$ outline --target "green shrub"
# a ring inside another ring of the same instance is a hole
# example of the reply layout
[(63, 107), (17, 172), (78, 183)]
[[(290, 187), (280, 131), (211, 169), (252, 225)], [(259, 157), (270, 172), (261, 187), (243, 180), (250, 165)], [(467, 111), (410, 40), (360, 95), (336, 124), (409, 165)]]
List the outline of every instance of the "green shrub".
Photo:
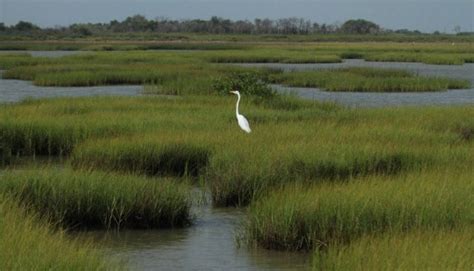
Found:
[(229, 76), (219, 78), (214, 80), (213, 84), (213, 88), (218, 94), (223, 95), (228, 95), (229, 91), (239, 91), (241, 94), (246, 95), (258, 96), (268, 98), (276, 95), (275, 91), (269, 86), (267, 84), (260, 76), (255, 73), (245, 72), (241, 73), (234, 73)]

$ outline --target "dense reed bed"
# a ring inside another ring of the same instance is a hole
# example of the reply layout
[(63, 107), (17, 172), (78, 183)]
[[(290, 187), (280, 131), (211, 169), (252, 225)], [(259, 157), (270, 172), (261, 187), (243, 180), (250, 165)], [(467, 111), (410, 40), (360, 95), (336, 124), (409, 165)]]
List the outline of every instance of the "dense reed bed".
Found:
[(0, 247), (0, 261), (2, 269), (9, 270), (110, 270), (112, 269), (117, 270), (121, 269), (118, 263), (108, 260), (96, 250), (99, 250), (87, 243), (70, 238), (64, 231), (54, 228), (45, 220), (38, 217), (35, 212), (27, 207), (27, 210), (20, 208), (10, 197), (0, 196), (0, 240), (2, 245)]
[(323, 70), (285, 73), (281, 73), (273, 77), (273, 82), (290, 86), (301, 87), (314, 87), (329, 91), (370, 92), (416, 92), (439, 91), (451, 89), (464, 89), (470, 87), (470, 83), (465, 80), (458, 80), (443, 78), (433, 78), (414, 75), (401, 70), (393, 70), (385, 69), (383, 70), (371, 68), (343, 68), (345, 69)]
[(347, 246), (338, 247), (338, 246), (331, 247), (326, 251), (318, 251), (315, 255), (313, 263), (313, 270), (468, 270), (472, 267), (473, 257), (470, 252), (474, 249), (474, 233), (472, 226), (468, 226), (458, 229), (415, 231), (402, 234), (391, 234), (375, 236), (373, 235), (365, 236)]
[(261, 199), (251, 206), (245, 230), (247, 238), (252, 242), (267, 248), (296, 250), (319, 248), (329, 246), (334, 243), (345, 243), (350, 242), (365, 234), (376, 234), (408, 231), (414, 229), (423, 229), (450, 228), (469, 225), (472, 223), (472, 196), (474, 189), (472, 169), (465, 168), (462, 173), (441, 170), (403, 175), (389, 178), (380, 176), (374, 176), (363, 179), (354, 179), (344, 184), (324, 184), (317, 186), (290, 186)]
[(326, 182), (338, 182), (355, 177), (375, 174), (390, 175), (427, 168), (472, 163), (472, 131), (474, 127), (473, 118), (466, 117), (474, 114), (471, 107), (366, 109), (346, 109), (330, 104), (317, 103), (279, 96), (266, 99), (246, 97), (241, 104), (241, 110), (250, 121), (253, 132), (249, 135), (242, 133), (236, 125), (234, 111), (235, 97), (199, 96), (184, 96), (175, 98), (146, 97), (126, 98), (110, 97), (29, 101), (20, 104), (4, 106), (0, 112), (0, 142), (4, 149), (11, 150), (7, 156), (72, 154), (69, 162), (78, 169), (103, 169), (149, 175), (192, 175), (201, 177), (209, 188), (215, 205), (245, 205), (276, 187), (295, 181)]
[(133, 137), (125, 138), (106, 139), (94, 141), (89, 141), (79, 146), (72, 156), (71, 161), (72, 165), (79, 168), (90, 168), (114, 170), (154, 176), (161, 175), (196, 176), (203, 172), (209, 161), (211, 154), (211, 148), (209, 143), (198, 144), (196, 140), (189, 137), (181, 138), (173, 137), (168, 133), (165, 135), (158, 136), (142, 135)]
[(39, 214), (64, 227), (71, 228), (150, 228), (187, 226), (191, 223), (190, 204), (190, 187), (183, 182), (182, 183), (167, 179), (146, 179), (137, 177), (91, 172), (77, 172), (69, 170), (46, 169), (38, 170), (14, 170), (3, 173), (0, 188), (1, 193), (8, 195)]

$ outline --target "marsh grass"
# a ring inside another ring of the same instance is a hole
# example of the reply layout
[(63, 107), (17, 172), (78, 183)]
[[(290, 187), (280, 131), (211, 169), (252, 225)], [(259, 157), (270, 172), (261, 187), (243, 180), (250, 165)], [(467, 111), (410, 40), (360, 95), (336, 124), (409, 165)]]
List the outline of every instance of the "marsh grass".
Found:
[[(212, 63), (330, 63), (342, 62), (341, 57), (355, 58), (362, 57), (368, 60), (381, 61), (419, 61), (438, 64), (459, 64), (472, 61), (472, 51), (463, 47), (457, 48), (433, 47), (405, 49), (389, 44), (384, 46), (361, 44), (344, 48), (337, 44), (332, 47), (325, 45), (304, 45), (293, 47), (283, 45), (261, 44), (243, 49), (235, 50), (175, 51), (141, 51), (133, 50), (118, 52), (100, 52), (69, 56), (53, 59), (32, 57), (24, 54), (0, 55), (0, 69), (7, 69), (3, 74), (3, 78), (10, 79), (32, 80), (35, 85), (46, 86), (86, 86), (136, 84), (154, 85), (156, 87), (147, 87), (147, 93), (170, 94), (211, 94), (212, 80), (240, 70), (257, 73), (257, 69), (220, 65)], [(299, 73), (290, 73), (280, 77), (276, 71), (267, 71), (267, 73), (275, 73), (275, 80), (289, 85), (319, 87), (332, 91), (434, 91), (452, 88), (468, 88), (470, 83), (464, 81), (447, 79), (400, 75), (401, 71), (381, 72), (376, 76), (368, 76), (369, 73), (375, 74), (377, 70), (358, 72), (354, 69), (347, 69), (337, 74), (327, 71)], [(416, 53), (423, 49), (426, 53)]]
[(402, 70), (398, 70), (366, 68), (343, 68), (345, 69), (324, 70), (284, 73), (273, 75), (272, 82), (290, 86), (301, 87), (314, 87), (329, 91), (366, 92), (414, 92), (441, 91), (451, 89), (458, 89), (469, 88), (470, 84), (467, 80), (459, 80), (444, 78), (433, 78), (414, 75)]
[[(56, 59), (34, 58), (24, 55), (0, 56), (0, 67), (6, 69), (4, 77), (30, 80), (39, 85), (58, 85), (147, 84), (147, 92), (180, 95), (176, 97), (102, 97), (29, 101), (0, 107), (0, 159), (6, 164), (16, 157), (43, 155), (51, 157), (62, 156), (76, 169), (44, 168), (2, 171), (0, 186), (1, 198), (9, 197), (15, 204), (0, 200), (0, 239), (10, 247), (0, 246), (0, 258), (8, 269), (104, 269), (102, 260), (93, 250), (70, 242), (60, 229), (53, 230), (44, 220), (69, 229), (182, 227), (192, 223), (189, 177), (198, 178), (210, 193), (215, 206), (244, 206), (250, 204), (248, 219), (244, 225), (245, 242), (268, 248), (287, 250), (318, 250), (323, 260), (314, 264), (334, 269), (357, 268), (362, 260), (369, 268), (383, 269), (382, 257), (402, 268), (409, 267), (419, 258), (421, 263), (453, 253), (453, 261), (438, 261), (441, 267), (464, 267), (465, 263), (458, 259), (467, 252), (453, 244), (473, 238), (458, 230), (472, 225), (473, 163), (473, 108), (469, 106), (412, 108), (350, 109), (331, 104), (302, 101), (290, 96), (252, 97), (244, 95), (240, 110), (249, 119), (253, 132), (249, 135), (242, 133), (234, 120), (235, 97), (219, 97), (212, 88), (213, 79), (249, 69), (219, 65), (211, 62), (274, 62), (294, 63), (337, 62), (344, 58), (379, 58), (383, 61), (402, 56), (407, 60), (454, 64), (471, 61), (473, 48), (468, 45), (425, 44), (406, 46), (406, 44), (337, 43), (292, 45), (256, 44), (239, 51), (225, 45), (210, 46), (206, 52), (136, 52), (137, 47), (150, 48), (154, 44), (87, 45), (89, 50), (132, 50), (125, 52), (100, 52)], [(284, 74), (278, 71), (251, 71), (253, 75), (307, 86), (324, 85), (335, 90), (426, 91), (466, 87), (468, 83), (461, 81), (415, 77), (404, 71), (365, 69), (342, 70)], [(420, 245), (422, 241), (434, 244), (437, 250), (432, 255)], [(377, 259), (369, 257), (379, 253), (383, 255)], [(177, 176), (186, 178), (172, 179), (163, 176)], [(445, 247), (453, 250), (442, 254)], [(155, 177), (133, 176), (141, 174)]]
[[(19, 155), (68, 155), (76, 144), (90, 137), (111, 136), (118, 133), (125, 133), (133, 128), (124, 123), (101, 121), (97, 122), (93, 121), (83, 121), (76, 122), (77, 118), (64, 117), (59, 121), (55, 120), (54, 117), (47, 118), (31, 115), (20, 120), (14, 117), (7, 117), (2, 120), (0, 126), (0, 134), (3, 156), (5, 157)], [(27, 116), (28, 112), (24, 112), (25, 116)]]
[(311, 51), (305, 51), (281, 50), (270, 48), (265, 49), (243, 50), (226, 51), (209, 53), (205, 56), (208, 61), (218, 63), (335, 63), (342, 62), (338, 55), (316, 53)]
[(335, 246), (331, 247), (326, 251), (319, 251), (315, 252), (313, 260), (313, 270), (427, 270), (469, 270), (472, 266), (472, 262), (473, 258), (471, 252), (474, 248), (474, 230), (471, 225), (458, 229), (436, 230), (418, 230), (401, 234), (371, 235), (365, 236), (346, 246)]
[(148, 179), (95, 172), (78, 172), (69, 170), (42, 169), (38, 170), (16, 170), (4, 172), (0, 184), (0, 191), (27, 206), (39, 214), (66, 228), (78, 229), (87, 228), (141, 228), (180, 227), (189, 225), (191, 221), (189, 192), (190, 188), (186, 183), (168, 179)]
[(103, 169), (149, 175), (153, 176), (160, 175), (195, 176), (202, 172), (209, 162), (211, 153), (211, 149), (202, 144), (191, 143), (184, 140), (170, 140), (165, 137), (153, 137), (148, 135), (139, 137), (111, 139), (95, 141), (90, 141), (80, 145), (71, 158), (71, 162), (74, 167), (83, 168), (88, 168)]
[(413, 52), (396, 53), (394, 52), (386, 52), (388, 53), (374, 54), (370, 54), (365, 57), (365, 60), (370, 61), (398, 62), (421, 62), (426, 64), (445, 65), (461, 65), (472, 61), (472, 54), (445, 54), (447, 53), (432, 54)]
[(12, 198), (1, 194), (0, 201), (0, 240), (2, 245), (0, 247), (0, 261), (2, 269), (9, 270), (120, 270), (121, 268), (117, 262), (107, 260), (106, 262), (104, 255), (98, 252), (98, 248), (91, 245), (83, 240), (79, 241), (70, 237), (62, 230), (52, 227), (44, 218), (40, 219), (34, 210), (21, 208)]
[(102, 169), (148, 175), (196, 176), (202, 179), (210, 190), (215, 205), (246, 205), (275, 188), (291, 182), (302, 181), (313, 183), (330, 182), (342, 182), (353, 177), (377, 174), (394, 175), (426, 168), (462, 165), (473, 162), (470, 130), (474, 125), (466, 116), (473, 115), (472, 107), (422, 108), (348, 109), (329, 104), (298, 100), (289, 96), (277, 96), (271, 99), (244, 97), (240, 110), (249, 120), (253, 131), (250, 136), (241, 132), (235, 121), (235, 97), (205, 96), (184, 96), (171, 98), (161, 97), (104, 97), (27, 101), (19, 104), (4, 106), (0, 112), (0, 142), (6, 151), (5, 156), (51, 155), (66, 155), (76, 169)]
[(245, 233), (248, 240), (266, 248), (290, 250), (312, 249), (324, 247), (334, 243), (350, 243), (365, 234), (374, 234), (403, 232), (414, 229), (425, 229), (450, 228), (469, 225), (472, 221), (472, 211), (474, 207), (470, 196), (474, 191), (471, 174), (466, 171), (462, 173), (437, 171), (435, 172), (410, 174), (393, 177), (372, 176), (361, 180), (355, 179), (345, 184), (325, 184), (311, 187), (298, 185), (285, 188), (270, 194), (256, 202), (250, 207), (248, 220), (245, 226)]

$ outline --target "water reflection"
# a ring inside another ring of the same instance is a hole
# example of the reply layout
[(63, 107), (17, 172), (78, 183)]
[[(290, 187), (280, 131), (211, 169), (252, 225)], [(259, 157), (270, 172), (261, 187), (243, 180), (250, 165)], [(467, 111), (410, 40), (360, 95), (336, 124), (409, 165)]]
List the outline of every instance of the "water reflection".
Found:
[(85, 237), (91, 237), (105, 247), (107, 254), (119, 259), (127, 258), (130, 268), (144, 270), (304, 270), (309, 268), (310, 256), (303, 253), (296, 253), (278, 252), (260, 249), (251, 249), (244, 247), (238, 248), (235, 239), (236, 233), (244, 215), (244, 211), (240, 209), (228, 208), (214, 208), (207, 205), (198, 207), (195, 211), (197, 219), (195, 225), (189, 228), (183, 229), (157, 230), (129, 230), (118, 232), (110, 232), (98, 231), (85, 233)]

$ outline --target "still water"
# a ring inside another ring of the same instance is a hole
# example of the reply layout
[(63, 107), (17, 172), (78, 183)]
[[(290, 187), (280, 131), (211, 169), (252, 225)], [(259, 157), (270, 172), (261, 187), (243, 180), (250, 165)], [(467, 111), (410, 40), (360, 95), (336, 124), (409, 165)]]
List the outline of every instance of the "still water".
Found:
[[(368, 107), (401, 106), (445, 105), (464, 104), (474, 104), (474, 88), (461, 90), (453, 90), (438, 92), (412, 93), (377, 93), (329, 92), (314, 88), (286, 87), (274, 84), (273, 88), (282, 93), (293, 93), (302, 98), (339, 103), (351, 107)], [(350, 67), (369, 67), (402, 69), (410, 71), (416, 74), (427, 76), (439, 76), (469, 80), (474, 87), (474, 64), (470, 63), (462, 65), (433, 65), (418, 63), (380, 62), (369, 62), (358, 59), (348, 59), (341, 63), (319, 64), (292, 64), (270, 63), (259, 63), (237, 64), (241, 66), (254, 67), (265, 67), (282, 69), (288, 71), (323, 69)], [(0, 78), (0, 102), (16, 102), (28, 98), (45, 98), (63, 96), (75, 97), (80, 96), (109, 95), (132, 96), (142, 95), (143, 86), (107, 86), (85, 87), (42, 87), (34, 86), (31, 82), (16, 80), (4, 80)], [(32, 54), (33, 56), (58, 57), (75, 54), (84, 53), (83, 51), (13, 51)], [(0, 51), (0, 53), (13, 53), (10, 51)]]
[(317, 88), (310, 88), (288, 87), (277, 85), (272, 85), (273, 88), (280, 93), (287, 93), (296, 95), (301, 98), (322, 101), (333, 102), (351, 107), (374, 107), (397, 106), (418, 106), (441, 105), (451, 105), (474, 104), (474, 89), (451, 90), (438, 92), (413, 93), (374, 93), (352, 92), (333, 92), (323, 91)]
[(235, 239), (245, 215), (242, 209), (230, 208), (212, 208), (209, 204), (195, 208), (196, 220), (194, 225), (185, 229), (155, 230), (128, 230), (117, 232), (105, 232), (101, 231), (84, 233), (83, 236), (91, 238), (104, 247), (106, 253), (113, 258), (120, 260), (126, 259), (128, 266), (135, 270), (309, 270), (311, 256), (304, 253), (289, 253), (243, 247), (238, 247)]
[[(104, 96), (108, 95), (123, 96), (134, 96), (141, 95), (144, 86), (126, 86), (122, 85), (118, 86), (106, 86), (84, 87), (42, 87), (33, 85), (30, 81), (4, 79), (0, 78), (0, 99), (0, 103), (5, 103), (18, 102), (25, 99), (31, 99), (61, 97), (71, 97), (94, 96)], [(2, 73), (0, 70), (0, 77)]]
[(29, 54), (34, 57), (44, 57), (55, 58), (72, 55), (84, 53), (86, 53), (86, 51), (68, 51), (64, 50), (52, 51), (35, 51), (15, 50), (0, 50), (0, 54)]
[(360, 59), (347, 59), (340, 63), (321, 63), (299, 64), (269, 63), (250, 63), (236, 64), (236, 65), (248, 67), (263, 67), (279, 69), (286, 71), (296, 71), (307, 70), (328, 69), (342, 68), (355, 67), (367, 67), (391, 69), (400, 69), (409, 71), (419, 75), (428, 76), (449, 77), (449, 78), (469, 80), (472, 83), (474, 83), (474, 63), (468, 63), (461, 65), (436, 65), (420, 63), (406, 62), (377, 62), (367, 61)]
[(445, 77), (470, 81), (472, 85), (471, 89), (453, 90), (437, 92), (409, 93), (379, 93), (333, 92), (323, 91), (317, 88), (288, 87), (277, 85), (271, 86), (280, 93), (292, 93), (304, 99), (309, 99), (334, 102), (352, 107), (373, 107), (396, 106), (450, 105), (459, 104), (474, 104), (474, 64), (470, 63), (462, 65), (432, 65), (420, 63), (378, 62), (369, 62), (358, 59), (348, 59), (341, 63), (319, 64), (292, 64), (270, 63), (258, 63), (236, 64), (247, 67), (263, 67), (279, 69), (286, 71), (294, 71), (341, 68), (352, 67), (369, 67), (399, 69), (407, 70), (419, 75), (437, 77)]

